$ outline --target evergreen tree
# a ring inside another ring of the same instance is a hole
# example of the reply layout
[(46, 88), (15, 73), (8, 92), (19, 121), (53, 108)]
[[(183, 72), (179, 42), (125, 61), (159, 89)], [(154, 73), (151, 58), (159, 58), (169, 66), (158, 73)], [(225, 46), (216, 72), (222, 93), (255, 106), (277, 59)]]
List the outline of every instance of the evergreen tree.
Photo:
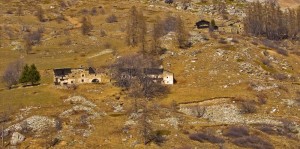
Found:
[(21, 76), (19, 80), (20, 83), (27, 83), (29, 79), (29, 77), (30, 69), (28, 65), (26, 64), (23, 69), (22, 74), (21, 72)]
[(41, 78), (40, 74), (37, 69), (35, 65), (33, 63), (30, 67), (26, 64), (23, 69), (21, 76), (19, 80), (20, 83), (22, 83), (26, 84), (30, 82), (31, 84), (32, 85), (33, 85), (38, 82), (39, 82)]
[(31, 82), (32, 85), (38, 82), (39, 82), (41, 77), (40, 78), (40, 74), (37, 69), (35, 65), (33, 63), (30, 67), (29, 76), (29, 80), (27, 81)]

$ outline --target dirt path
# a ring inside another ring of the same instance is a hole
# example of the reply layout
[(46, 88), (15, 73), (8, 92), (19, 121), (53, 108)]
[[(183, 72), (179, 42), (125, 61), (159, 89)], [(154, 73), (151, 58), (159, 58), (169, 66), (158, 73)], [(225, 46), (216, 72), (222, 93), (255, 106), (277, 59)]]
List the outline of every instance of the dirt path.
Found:
[(112, 53), (114, 51), (111, 49), (106, 49), (92, 56), (88, 57), (89, 59), (100, 56), (106, 54)]
[(65, 16), (65, 17), (70, 23), (74, 25), (74, 28), (79, 28), (82, 26), (82, 22), (81, 24), (80, 22), (77, 18), (73, 18), (69, 16)]

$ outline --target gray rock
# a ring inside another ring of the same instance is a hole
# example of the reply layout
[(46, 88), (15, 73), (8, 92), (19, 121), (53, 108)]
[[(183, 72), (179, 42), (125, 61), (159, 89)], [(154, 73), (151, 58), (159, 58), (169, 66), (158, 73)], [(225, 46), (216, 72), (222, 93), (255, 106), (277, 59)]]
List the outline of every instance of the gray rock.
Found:
[(12, 137), (10, 141), (10, 144), (14, 146), (21, 143), (25, 140), (25, 136), (17, 132), (14, 132), (12, 135)]

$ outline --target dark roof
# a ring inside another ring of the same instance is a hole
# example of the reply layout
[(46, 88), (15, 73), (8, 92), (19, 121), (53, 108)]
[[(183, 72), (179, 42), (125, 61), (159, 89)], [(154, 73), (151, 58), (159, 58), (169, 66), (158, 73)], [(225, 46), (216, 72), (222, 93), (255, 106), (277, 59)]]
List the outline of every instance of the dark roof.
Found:
[(162, 74), (163, 73), (163, 69), (155, 68), (145, 68), (144, 71), (145, 74), (152, 75)]
[(71, 73), (71, 68), (61, 68), (59, 69), (53, 69), (55, 76), (63, 76), (68, 74)]
[(96, 72), (94, 68), (90, 67), (88, 69), (89, 74), (96, 74)]
[(205, 20), (201, 20), (197, 22), (196, 23), (197, 28), (208, 28), (210, 24), (210, 22)]

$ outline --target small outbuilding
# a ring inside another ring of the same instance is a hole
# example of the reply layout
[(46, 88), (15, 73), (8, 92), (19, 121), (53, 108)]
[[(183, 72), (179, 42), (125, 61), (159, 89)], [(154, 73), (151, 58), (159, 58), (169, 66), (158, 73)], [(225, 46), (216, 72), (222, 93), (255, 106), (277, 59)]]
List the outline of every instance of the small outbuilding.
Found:
[(196, 21), (196, 25), (198, 29), (209, 28), (210, 24), (210, 22), (205, 20), (201, 20), (197, 22)]

